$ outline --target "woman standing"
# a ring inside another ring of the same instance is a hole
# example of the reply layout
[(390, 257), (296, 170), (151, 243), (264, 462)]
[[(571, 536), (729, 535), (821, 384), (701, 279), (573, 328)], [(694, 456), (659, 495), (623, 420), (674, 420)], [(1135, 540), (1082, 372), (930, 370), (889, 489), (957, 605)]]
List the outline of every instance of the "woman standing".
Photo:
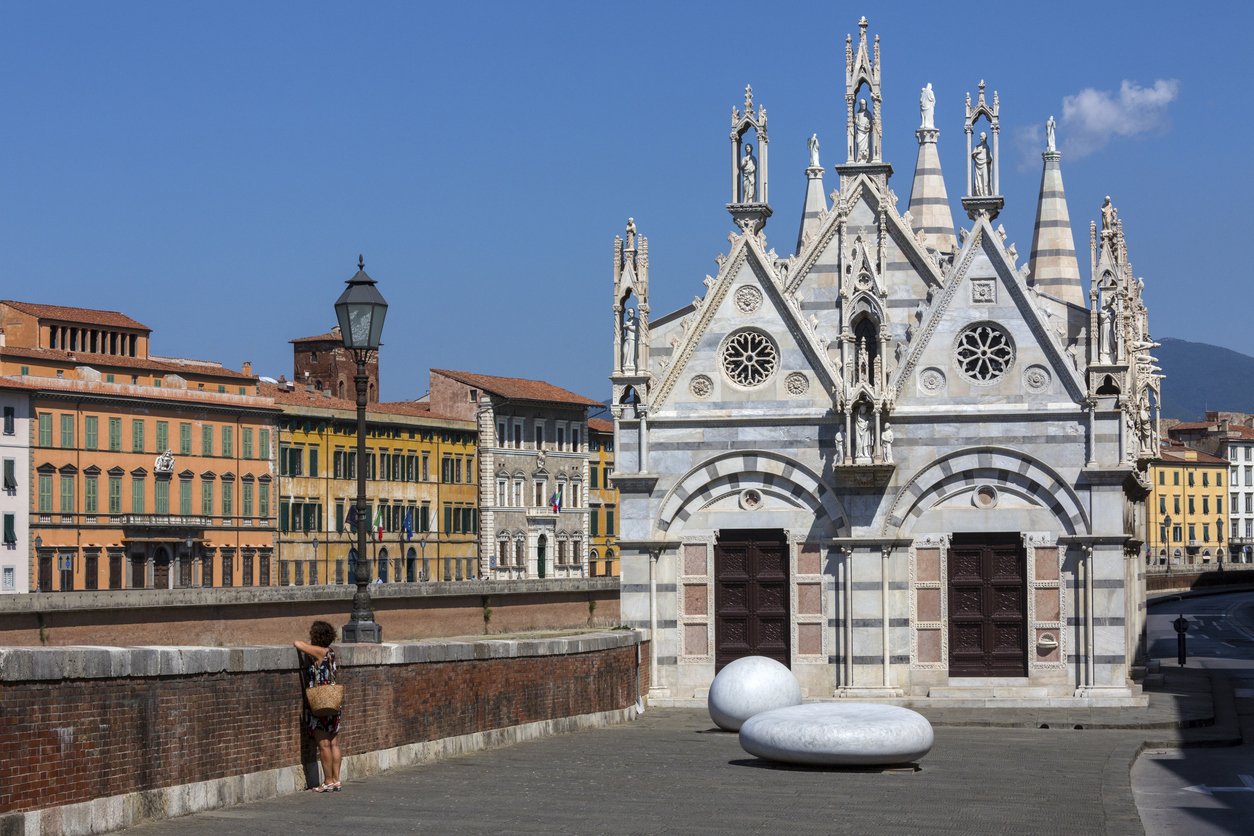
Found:
[[(310, 628), (309, 643), (294, 641), (294, 646), (304, 657), (306, 664), (306, 688), (335, 683), (337, 674), (335, 652), (331, 645), (336, 637), (335, 628), (325, 621), (314, 621)], [(313, 790), (320, 793), (341, 790), (340, 773), (341, 754), (337, 738), (341, 717), (340, 712), (324, 719), (313, 715), (306, 704), (304, 711), (304, 725), (307, 732), (317, 741), (319, 757), (322, 767), (324, 782)]]

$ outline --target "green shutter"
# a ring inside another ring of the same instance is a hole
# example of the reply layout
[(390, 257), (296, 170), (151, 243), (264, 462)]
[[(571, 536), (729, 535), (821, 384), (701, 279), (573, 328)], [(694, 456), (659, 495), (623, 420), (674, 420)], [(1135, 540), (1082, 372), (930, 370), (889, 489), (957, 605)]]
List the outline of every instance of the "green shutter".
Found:
[(145, 481), (143, 477), (136, 476), (132, 478), (132, 513), (137, 514), (145, 514)]
[(60, 510), (61, 514), (73, 514), (75, 510), (74, 505), (74, 485), (75, 477), (68, 475), (61, 476), (60, 493)]
[(73, 414), (62, 414), (60, 422), (60, 448), (69, 449), (75, 447), (74, 418)]
[(158, 421), (156, 424), (156, 452), (160, 454), (169, 449), (169, 443), (168, 432), (169, 426), (167, 421)]
[(169, 491), (170, 483), (169, 479), (164, 479), (158, 478), (155, 482), (155, 497), (154, 510), (157, 515), (169, 515)]
[(5, 514), (3, 518), (3, 542), (7, 544), (16, 544), (17, 540), (14, 514)]
[(15, 490), (17, 487), (16, 474), (16, 462), (12, 459), (5, 459), (3, 465), (3, 489), (8, 490)]
[(51, 414), (45, 413), (40, 413), (38, 417), (38, 438), (40, 447), (52, 447), (52, 418)]
[(86, 416), (84, 420), (85, 438), (84, 447), (89, 450), (98, 450), (98, 416)]
[(233, 515), (233, 486), (234, 482), (231, 480), (223, 480), (222, 485), (221, 505), (222, 511), (222, 516), (229, 517)]
[(190, 423), (180, 423), (180, 454), (185, 455), (190, 455), (192, 446), (192, 428)]
[(183, 516), (191, 516), (191, 492), (192, 492), (190, 479), (181, 479), (179, 485), (179, 513)]
[(132, 446), (133, 452), (145, 452), (145, 442), (144, 421), (141, 419), (133, 419), (132, 424)]
[(222, 426), (222, 455), (226, 457), (233, 457), (233, 428), (229, 426)]
[(259, 515), (268, 521), (270, 510), (270, 496), (268, 483), (261, 483), (259, 486)]
[(280, 531), (286, 532), (290, 530), (290, 512), (289, 503), (281, 500), (279, 504), (279, 525)]
[(38, 476), (38, 506), (39, 512), (47, 514), (52, 512), (52, 479), (51, 475), (42, 474)]
[(271, 454), (270, 430), (264, 428), (259, 430), (259, 457), (263, 459), (269, 459)]
[(110, 514), (121, 514), (122, 502), (121, 498), (122, 490), (122, 482), (121, 477), (111, 476), (108, 483), (109, 492), (108, 501), (109, 505), (108, 510)]
[(446, 504), (444, 507), (444, 531), (446, 534), (452, 532), (453, 525), (452, 508), (451, 506)]
[(108, 424), (109, 440), (109, 451), (121, 451), (121, 418), (109, 418)]
[(241, 432), (242, 434), (242, 454), (244, 459), (251, 459), (254, 457), (253, 436), (253, 430), (250, 428), (243, 428)]
[(213, 427), (210, 425), (204, 425), (202, 428), (202, 456), (213, 456)]
[(253, 484), (245, 482), (242, 486), (242, 513), (244, 517), (252, 518), (253, 514), (253, 508), (254, 488)]
[(213, 516), (214, 511), (213, 492), (213, 482), (207, 479), (202, 481), (202, 508), (201, 515), (208, 517)]
[(98, 478), (95, 476), (87, 476), (84, 480), (84, 514), (96, 514), (98, 509)]

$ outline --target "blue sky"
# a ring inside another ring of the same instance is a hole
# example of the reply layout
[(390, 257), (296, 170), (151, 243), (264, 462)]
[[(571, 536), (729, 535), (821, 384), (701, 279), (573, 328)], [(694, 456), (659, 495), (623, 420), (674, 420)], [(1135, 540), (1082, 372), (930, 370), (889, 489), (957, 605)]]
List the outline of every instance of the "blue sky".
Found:
[(290, 338), (323, 332), (333, 323), (332, 306), (361, 253), (391, 305), (382, 360), (384, 398), (411, 398), (426, 391), (429, 366), (541, 378), (598, 398), (607, 396), (610, 361), (611, 244), (630, 214), (650, 241), (654, 316), (690, 302), (727, 244), (728, 116), (749, 82), (770, 115), (772, 218), (767, 241), (782, 254), (792, 252), (804, 193), (805, 139), (817, 131), (828, 167), (843, 144), (843, 42), (863, 12), (882, 39), (886, 157), (896, 168), (892, 184), (905, 206), (915, 161), (919, 87), (934, 84), (942, 164), (957, 220), (964, 168), (962, 99), (982, 78), (1002, 96), (1004, 211), (1000, 220), (1024, 257), (1031, 247), (1044, 120), (1055, 114), (1074, 233), (1087, 275), (1087, 227), (1107, 193), (1121, 210), (1135, 271), (1144, 276), (1153, 334), (1216, 343), (1250, 354), (1246, 211), (1232, 203), (1254, 193), (1248, 150), (1251, 5), (1200, 7), (1074, 3), (975, 5), (807, 3), (612, 3), (9, 3), (0, 6), (0, 282), (0, 297), (123, 310), (154, 328), (154, 353), (216, 359), (237, 368), (248, 359), (261, 374), (291, 373)]

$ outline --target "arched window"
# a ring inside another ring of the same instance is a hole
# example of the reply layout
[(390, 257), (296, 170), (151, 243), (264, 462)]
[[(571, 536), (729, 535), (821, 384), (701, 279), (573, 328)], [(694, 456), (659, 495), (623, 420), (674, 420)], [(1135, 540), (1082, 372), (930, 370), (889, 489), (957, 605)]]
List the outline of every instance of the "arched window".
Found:
[(411, 583), (416, 581), (418, 573), (417, 564), (417, 555), (414, 548), (410, 547), (407, 552), (406, 559), (406, 581)]
[(514, 558), (514, 565), (517, 567), (523, 567), (526, 565), (525, 544), (524, 539), (520, 538), (515, 541)]
[(377, 565), (378, 563), (377, 573), (378, 579), (386, 583), (389, 579), (389, 558), (387, 548), (382, 548), (378, 551), (377, 558)]

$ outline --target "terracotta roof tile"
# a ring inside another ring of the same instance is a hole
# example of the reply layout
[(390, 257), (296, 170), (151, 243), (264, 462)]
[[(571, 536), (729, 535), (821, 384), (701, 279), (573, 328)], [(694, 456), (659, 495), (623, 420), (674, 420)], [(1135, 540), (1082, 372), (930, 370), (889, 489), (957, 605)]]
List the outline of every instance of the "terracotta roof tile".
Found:
[(182, 389), (169, 387), (136, 386), (129, 384), (109, 383), (72, 379), (9, 375), (0, 377), (0, 388), (44, 392), (67, 392), (92, 394), (126, 398), (207, 404), (221, 406), (225, 404), (271, 410), (276, 408), (273, 399), (264, 395), (240, 395), (236, 393), (223, 393), (194, 389)]
[(613, 421), (598, 418), (588, 419), (587, 423), (590, 430), (602, 433), (612, 434), (614, 429)]
[[(271, 398), (279, 405), (339, 410), (356, 414), (356, 401), (326, 396), (318, 392), (310, 392), (298, 384), (294, 389), (288, 390), (277, 384), (273, 384), (262, 382), (260, 386), (262, 393)], [(433, 418), (460, 422), (473, 427), (474, 422), (443, 415), (431, 411), (429, 404), (412, 401), (399, 401), (397, 402), (380, 402), (368, 405), (367, 413), (399, 415), (417, 418)]]
[(441, 375), (498, 396), (514, 400), (557, 403), (585, 406), (602, 406), (600, 402), (569, 391), (546, 382), (519, 378), (485, 375), (467, 372), (432, 368), (431, 373)]
[(81, 352), (70, 352), (53, 349), (25, 348), (10, 346), (0, 347), (0, 356), (23, 357), (33, 359), (41, 359), (73, 365), (82, 365), (94, 367), (112, 367), (164, 372), (181, 375), (195, 374), (210, 377), (230, 378), (241, 382), (252, 381), (255, 377), (232, 370), (211, 361), (140, 358), (106, 354), (93, 354)]
[(0, 304), (7, 305), (19, 311), (44, 319), (135, 329), (150, 331), (151, 329), (128, 316), (116, 311), (41, 304), (9, 300), (0, 300)]
[(338, 330), (319, 335), (296, 338), (289, 341), (289, 343), (322, 342), (327, 341), (342, 342), (342, 338)]

